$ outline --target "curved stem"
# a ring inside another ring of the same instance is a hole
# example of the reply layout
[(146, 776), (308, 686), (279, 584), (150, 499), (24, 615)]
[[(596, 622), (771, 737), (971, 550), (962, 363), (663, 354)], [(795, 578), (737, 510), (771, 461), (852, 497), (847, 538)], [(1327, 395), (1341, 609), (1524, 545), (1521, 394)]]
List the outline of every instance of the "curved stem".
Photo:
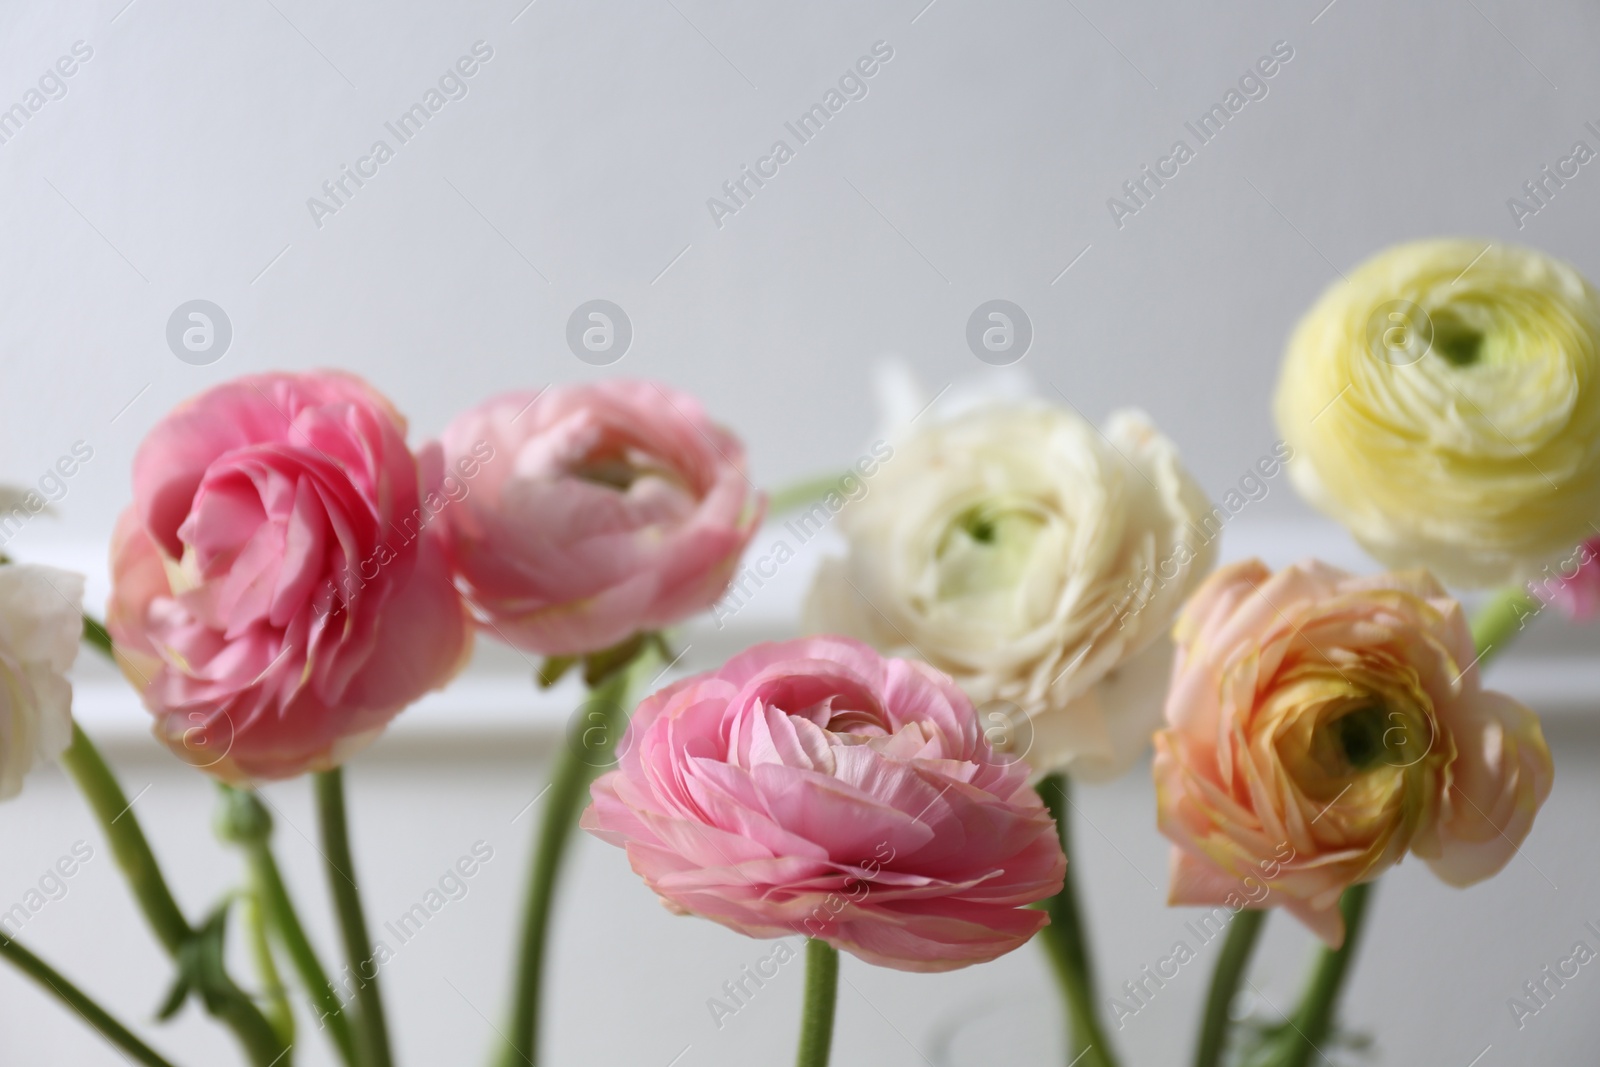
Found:
[(1238, 912), (1232, 920), (1213, 974), (1204, 1010), (1201, 1033), (1194, 1067), (1217, 1067), (1225, 1050), (1231, 1018), (1230, 1011), (1267, 917), (1267, 911), (1246, 909)]
[(807, 942), (805, 983), (799, 1041), (796, 1062), (797, 1067), (826, 1067), (829, 1062), (836, 1006), (839, 959), (837, 950), (823, 941), (812, 939)]
[(70, 1008), (105, 1039), (147, 1067), (172, 1067), (171, 1063), (146, 1045), (135, 1035), (65, 977), (4, 933), (0, 931), (0, 955)]
[(341, 1002), (302, 926), (269, 844), (245, 844), (252, 880), (271, 931), (287, 953), (318, 1015), (319, 1028), (326, 1027), (342, 1061), (349, 1067), (357, 1067), (354, 1039)]
[(250, 946), (261, 988), (260, 996), (266, 1001), (265, 1014), (280, 1040), (291, 1047), (295, 1040), (295, 1018), (269, 942), (267, 917), (260, 893), (253, 885), (248, 891), (242, 894), (240, 902), (244, 907), (246, 924), (250, 939)]
[(1321, 1045), (1331, 1031), (1339, 995), (1358, 946), (1364, 917), (1372, 889), (1372, 882), (1349, 886), (1339, 901), (1346, 929), (1344, 942), (1338, 950), (1323, 949), (1315, 963), (1307, 990), (1293, 1019), (1293, 1031), (1285, 1036), (1290, 1045), (1278, 1067), (1307, 1067), (1314, 1056), (1321, 1056)]
[(272, 851), (273, 818), (259, 795), (219, 782), (219, 805), (216, 826), (219, 838), (241, 849), (247, 864), (250, 891), (257, 904), (265, 928), (275, 947), (287, 953), (318, 1016), (318, 1029), (327, 1028), (340, 1058), (349, 1067), (357, 1067), (353, 1040), (343, 1006), (301, 924)]
[(1047, 775), (1036, 788), (1055, 819), (1068, 865), (1062, 890), (1044, 904), (1051, 920), (1039, 936), (1061, 985), (1070, 1021), (1069, 1061), (1085, 1067), (1115, 1067), (1117, 1062), (1114, 1051), (1102, 1027), (1096, 1006), (1096, 995), (1091, 955), (1077, 897), (1071, 850), (1070, 822), (1072, 811), (1069, 780), (1063, 773)]
[(356, 1045), (362, 1067), (392, 1067), (386, 1020), (378, 982), (378, 970), (366, 924), (350, 848), (341, 768), (314, 774), (315, 794), (329, 883), (337, 914), (348, 965), (357, 986), (356, 997), (358, 1005)]
[(553, 774), (544, 799), (544, 815), (539, 827), (525, 902), (512, 1001), (512, 1017), (496, 1062), (504, 1067), (522, 1067), (538, 1063), (543, 969), (549, 920), (558, 874), (568, 841), (588, 794), (588, 786), (606, 762), (627, 721), (626, 701), (630, 672), (625, 666), (598, 683), (587, 704), (598, 718), (585, 732), (581, 744), (570, 739), (555, 752)]

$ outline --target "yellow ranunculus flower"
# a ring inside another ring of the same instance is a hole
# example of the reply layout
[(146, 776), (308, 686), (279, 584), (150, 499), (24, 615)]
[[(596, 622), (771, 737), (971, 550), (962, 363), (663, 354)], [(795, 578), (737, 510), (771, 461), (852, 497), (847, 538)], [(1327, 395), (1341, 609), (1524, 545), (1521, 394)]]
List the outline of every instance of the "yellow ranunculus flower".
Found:
[(1425, 565), (1451, 584), (1483, 586), (1531, 576), (1547, 561), (1600, 530), (1600, 295), (1574, 268), (1536, 251), (1480, 241), (1428, 240), (1397, 246), (1374, 257), (1327, 291), (1297, 327), (1289, 343), (1275, 402), (1280, 431), (1298, 455), (1289, 468), (1296, 485), (1311, 502), (1346, 525), (1369, 552), (1389, 566)]

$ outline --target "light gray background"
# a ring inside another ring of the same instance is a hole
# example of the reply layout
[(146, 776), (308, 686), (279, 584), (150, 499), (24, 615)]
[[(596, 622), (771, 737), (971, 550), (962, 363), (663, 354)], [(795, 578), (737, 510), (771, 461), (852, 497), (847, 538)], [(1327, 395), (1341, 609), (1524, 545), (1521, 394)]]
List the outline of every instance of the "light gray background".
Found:
[[(1037, 333), (1024, 368), (1045, 397), (1065, 396), (1092, 418), (1126, 403), (1142, 406), (1177, 440), (1206, 488), (1219, 496), (1276, 438), (1267, 409), (1283, 336), (1328, 281), (1386, 243), (1428, 234), (1462, 234), (1542, 246), (1597, 277), (1597, 163), (1587, 166), (1519, 233), (1505, 201), (1600, 122), (1600, 13), (1592, 4), (1465, 0), (1181, 4), (904, 2), (783, 5), (688, 1), (418, 4), (116, 0), (100, 4), (10, 4), (0, 11), (0, 108), (15, 102), (78, 39), (95, 55), (0, 153), (0, 482), (30, 484), (79, 439), (95, 450), (50, 519), (35, 519), (6, 549), (81, 566), (103, 596), (103, 553), (138, 439), (179, 398), (249, 370), (335, 366), (363, 373), (410, 415), (418, 441), (494, 390), (612, 374), (652, 376), (691, 390), (748, 441), (754, 477), (769, 486), (853, 459), (877, 421), (868, 372), (887, 353), (901, 353), (932, 393), (957, 379), (991, 377), (963, 340), (971, 309), (996, 296), (1025, 307)], [(1410, 864), (1385, 882), (1349, 1009), (1355, 1025), (1377, 1031), (1380, 1063), (1571, 1063), (1592, 1061), (1600, 980), (1587, 969), (1519, 1033), (1504, 1001), (1600, 920), (1592, 811), (1600, 794), (1594, 633), (1545, 622), (1499, 680), (1550, 714), (1559, 784), (1522, 856), (1496, 881), (1462, 895)], [(501, 1014), (507, 930), (531, 819), (509, 820), (543, 784), (541, 760), (568, 693), (519, 718), (527, 665), (487, 646), (471, 676), (352, 769), (358, 848), (375, 916), (398, 914), (479, 837), (498, 850), (485, 874), (393, 967), (389, 993), (407, 1064), (476, 1062)], [(658, 910), (615, 851), (586, 843), (564, 901), (550, 1062), (661, 1065), (786, 1062), (791, 1055), (799, 965), (718, 1033), (703, 1000), (767, 948)], [(837, 1063), (862, 1064), (1061, 1062), (1044, 968), (1027, 949), (994, 966), (930, 979), (847, 965)], [(1185, 916), (1161, 909), (1164, 855), (1143, 770), (1084, 796), (1080, 863), (1108, 987), (1167, 951)], [(209, 786), (152, 748), (128, 694), (90, 667), (79, 704), (120, 763), (188, 908), (198, 914), (238, 873), (208, 840)], [(167, 978), (102, 852), (25, 934), (132, 1019), (148, 1019)], [(90, 826), (59, 776), (46, 775), (0, 815), (0, 907), (9, 905)], [(1295, 56), (1198, 157), (1119, 230), (1105, 201), (1158, 156), (1280, 40)], [(315, 227), (305, 201), (359, 156), (478, 39), (495, 57), (341, 210)], [(0, 1060), (31, 1064), (118, 1062), (33, 989), (0, 972)], [(1260, 549), (1282, 562), (1312, 550), (1367, 565), (1278, 485), (1229, 529), (1228, 555)], [(1123, 1034), (1130, 1063), (1183, 1060), (1209, 958), (1185, 971)], [(563, 342), (568, 314), (594, 297), (626, 308), (636, 336), (624, 361), (603, 370), (580, 364)], [(279, 836), (313, 924), (331, 949), (303, 784), (272, 790), (286, 817)], [(235, 337), (219, 363), (195, 368), (167, 350), (167, 316), (195, 297), (224, 307)], [(880, 39), (895, 55), (813, 143), (798, 147), (784, 129)], [(718, 229), (704, 202), (781, 136), (798, 152), (752, 202)], [(1289, 1002), (1307, 938), (1277, 920), (1256, 978), (1270, 1001)], [(189, 1063), (229, 1062), (232, 1051), (190, 1012), (158, 1041)], [(805, 578), (799, 562), (739, 632), (781, 631)], [(706, 666), (735, 641), (708, 635), (693, 658)], [(302, 1063), (326, 1062), (313, 1037)]]

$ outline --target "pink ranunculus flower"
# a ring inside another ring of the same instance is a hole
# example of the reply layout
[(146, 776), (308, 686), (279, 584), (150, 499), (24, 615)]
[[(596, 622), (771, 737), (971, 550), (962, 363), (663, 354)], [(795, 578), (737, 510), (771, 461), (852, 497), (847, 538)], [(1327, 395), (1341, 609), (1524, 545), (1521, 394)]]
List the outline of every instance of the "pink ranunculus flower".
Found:
[(693, 397), (647, 381), (608, 380), (500, 395), (456, 418), (441, 436), (446, 470), (468, 487), (459, 504), (449, 507), (446, 522), (456, 578), (482, 621), (503, 639), (525, 650), (544, 655), (578, 655), (608, 648), (636, 633), (669, 625), (708, 607), (723, 593), (765, 507), (745, 475), (743, 446), (734, 436), (711, 422)]
[(1528, 583), (1531, 593), (1545, 604), (1554, 604), (1572, 620), (1582, 622), (1592, 618), (1600, 608), (1600, 536), (1584, 542), (1560, 562), (1546, 567), (1544, 576)]
[(1511, 859), (1552, 787), (1553, 766), (1535, 714), (1509, 696), (1481, 688), (1471, 630), (1461, 609), (1432, 576), (1421, 570), (1359, 578), (1315, 561), (1272, 573), (1257, 559), (1222, 568), (1197, 591), (1176, 625), (1177, 653), (1166, 711), (1168, 728), (1157, 736), (1154, 766), (1160, 830), (1175, 843), (1170, 903), (1286, 908), (1332, 946), (1342, 944), (1345, 929), (1337, 901), (1346, 887), (1373, 879), (1409, 852), (1421, 856), (1444, 882), (1463, 887), (1491, 876)]
[(1066, 864), (1050, 815), (1028, 783), (1028, 767), (993, 754), (968, 699), (950, 678), (917, 661), (883, 658), (864, 644), (846, 638), (818, 637), (754, 646), (719, 668), (668, 686), (641, 703), (622, 742), (621, 766), (595, 782), (582, 826), (626, 850), (632, 867), (672, 910), (700, 915), (753, 937), (811, 936), (879, 965), (912, 971), (944, 971), (996, 958), (1025, 942), (1048, 921), (1044, 912), (1026, 907), (1061, 890)]
[(376, 735), (398, 711), (454, 675), (470, 652), (472, 625), (428, 520), (436, 507), (420, 498), (419, 460), (405, 446), (405, 422), (385, 399), (355, 376), (322, 373), (256, 375), (226, 383), (184, 403), (159, 422), (140, 447), (134, 462), (134, 503), (118, 522), (112, 546), (113, 589), (107, 617), (120, 662), (156, 719), (155, 733), (185, 760), (227, 780), (272, 779), (336, 766)]

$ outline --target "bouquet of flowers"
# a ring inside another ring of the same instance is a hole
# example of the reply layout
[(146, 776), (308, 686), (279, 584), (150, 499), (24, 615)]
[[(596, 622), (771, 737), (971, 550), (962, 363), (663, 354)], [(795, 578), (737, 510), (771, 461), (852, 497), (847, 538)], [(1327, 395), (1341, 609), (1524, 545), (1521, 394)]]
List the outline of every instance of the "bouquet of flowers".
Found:
[[(347, 1067), (395, 1063), (346, 820), (342, 768), (402, 710), (461, 670), (478, 634), (537, 658), (536, 686), (578, 671), (590, 692), (568, 745), (557, 751), (536, 840), (496, 1067), (540, 1063), (541, 990), (563, 856), (577, 827), (626, 850), (631, 868), (674, 913), (699, 916), (807, 959), (797, 1065), (829, 1063), (839, 950), (878, 966), (927, 973), (981, 965), (1037, 939), (1060, 982), (1071, 1065), (1122, 1064), (1107, 1028), (1070, 861), (1071, 783), (1125, 774), (1151, 746), (1159, 829), (1172, 843), (1169, 903), (1212, 908), (1203, 921), (1225, 935), (1196, 1035), (1195, 1066), (1299, 1067), (1324, 1057), (1376, 882), (1410, 853), (1455, 887), (1490, 878), (1515, 855), (1552, 787), (1553, 766), (1536, 716), (1512, 696), (1483, 688), (1481, 672), (1547, 604), (1581, 620), (1600, 603), (1600, 296), (1573, 268), (1532, 250), (1435, 239), (1386, 250), (1328, 289), (1290, 338), (1276, 396), (1280, 446), (1260, 462), (1263, 479), (1282, 469), (1390, 571), (1357, 575), (1311, 559), (1274, 572), (1257, 559), (1216, 568), (1216, 537), (1240, 503), (1208, 501), (1169, 440), (1138, 410), (1116, 411), (1097, 427), (1072, 407), (1025, 400), (919, 414), (851, 472), (768, 499), (747, 477), (743, 446), (691, 397), (659, 384), (618, 379), (495, 396), (413, 450), (401, 415), (371, 385), (340, 372), (250, 375), (210, 389), (162, 418), (136, 454), (132, 497), (111, 541), (112, 592), (103, 624), (82, 613), (82, 577), (25, 561), (0, 564), (0, 796), (15, 797), (35, 763), (59, 759), (81, 789), (140, 908), (174, 967), (162, 1019), (193, 1000), (233, 1034), (251, 1067), (288, 1067), (307, 1012)], [(81, 642), (115, 659), (174, 755), (219, 783), (219, 835), (240, 851), (243, 887), (203, 917), (181, 911), (116, 777), (72, 716), (71, 668)], [(848, 547), (818, 570), (794, 639), (750, 647), (714, 669), (654, 687), (676, 664), (670, 628), (721, 601), (763, 516), (799, 505), (828, 510)], [(256, 784), (310, 776), (345, 965), (361, 979), (347, 995), (334, 985), (274, 857), (271, 816)], [(1268, 914), (1280, 907), (1322, 940), (1302, 996), (1280, 1026), (1241, 1028), (1231, 1012)], [(0, 953), (137, 1064), (172, 1064), (65, 975), (0, 930)], [(255, 944), (256, 981), (236, 981), (224, 945), (236, 912)], [(1499, 588), (1471, 619), (1446, 588)]]

